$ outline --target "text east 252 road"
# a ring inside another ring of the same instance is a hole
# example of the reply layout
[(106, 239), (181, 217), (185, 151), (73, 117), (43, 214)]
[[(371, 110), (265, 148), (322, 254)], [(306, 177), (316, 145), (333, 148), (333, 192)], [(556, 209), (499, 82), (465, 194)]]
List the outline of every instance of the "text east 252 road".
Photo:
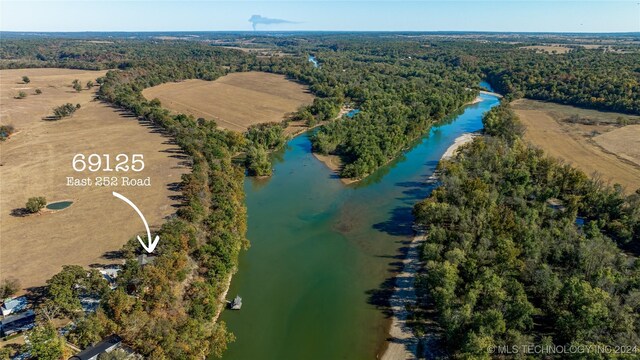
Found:
[(144, 187), (151, 186), (151, 177), (136, 178), (125, 176), (107, 176), (85, 177), (78, 178), (69, 176), (70, 177), (66, 177), (66, 185), (69, 186), (79, 187), (102, 186), (115, 186), (138, 187)]

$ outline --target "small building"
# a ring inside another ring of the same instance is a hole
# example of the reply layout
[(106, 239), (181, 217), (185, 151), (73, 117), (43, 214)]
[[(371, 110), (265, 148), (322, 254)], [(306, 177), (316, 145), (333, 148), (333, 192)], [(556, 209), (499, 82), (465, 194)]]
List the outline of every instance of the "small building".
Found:
[(85, 313), (92, 313), (96, 311), (100, 304), (100, 299), (96, 297), (88, 296), (84, 296), (86, 297), (80, 297), (80, 301), (81, 305), (82, 308)]
[(146, 254), (142, 254), (138, 256), (138, 262), (141, 267), (143, 267), (154, 262), (156, 257), (154, 256), (149, 256)]
[(108, 282), (110, 287), (112, 290), (116, 288), (117, 287), (116, 280), (121, 269), (119, 268), (104, 268), (98, 271), (103, 275), (103, 278)]
[(113, 335), (109, 337), (98, 343), (94, 346), (87, 348), (81, 352), (68, 359), (71, 360), (97, 360), (99, 355), (103, 353), (107, 353), (117, 349), (121, 346), (122, 339), (118, 335)]
[(235, 310), (240, 310), (242, 306), (242, 299), (240, 296), (236, 296), (236, 297), (229, 305), (230, 309)]
[(0, 332), (3, 336), (7, 336), (24, 331), (32, 329), (35, 325), (35, 312), (32, 310), (28, 310), (21, 313), (13, 315), (7, 316), (0, 322)]
[(28, 303), (26, 297), (22, 296), (23, 297), (19, 297), (11, 299), (5, 299), (4, 303), (1, 308), (2, 314), (3, 316), (7, 316), (13, 313), (17, 313), (23, 311), (27, 307)]

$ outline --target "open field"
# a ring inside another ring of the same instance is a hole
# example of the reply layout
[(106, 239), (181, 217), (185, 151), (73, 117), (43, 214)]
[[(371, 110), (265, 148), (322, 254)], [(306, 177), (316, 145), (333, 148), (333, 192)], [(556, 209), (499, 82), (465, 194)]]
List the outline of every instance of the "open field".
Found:
[[(634, 126), (618, 127), (614, 122), (618, 117), (623, 116), (633, 120), (634, 116), (580, 109), (569, 106), (547, 103), (525, 99), (514, 101), (512, 106), (526, 127), (525, 139), (545, 150), (550, 155), (563, 160), (579, 168), (589, 175), (598, 174), (605, 181), (622, 184), (628, 194), (640, 188), (640, 167), (632, 162), (628, 157), (638, 156), (631, 149), (640, 148), (640, 136), (638, 127)], [(577, 114), (581, 117), (591, 116), (601, 120), (597, 125), (571, 124), (565, 120), (572, 114)]]
[(620, 157), (636, 164), (640, 167), (640, 125), (630, 125), (613, 130), (604, 134), (594, 137), (594, 141), (603, 148), (608, 151), (615, 154)]
[[(95, 82), (96, 78), (104, 75), (107, 71), (94, 71), (63, 69), (42, 68), (44, 69), (22, 69), (0, 70), (0, 123), (4, 125), (9, 124), (13, 125), (18, 132), (29, 128), (35, 123), (39, 123), (43, 117), (51, 115), (53, 107), (61, 105), (67, 102), (79, 103), (83, 106), (93, 99), (94, 93), (85, 89), (77, 93), (72, 87), (72, 81), (78, 79), (83, 86), (90, 80)], [(14, 99), (21, 90), (28, 96), (23, 99)], [(22, 76), (30, 77), (30, 83), (26, 84), (22, 83)], [(37, 88), (43, 92), (39, 95), (35, 94)]]
[(221, 128), (238, 131), (244, 131), (251, 125), (259, 123), (282, 121), (287, 113), (296, 111), (300, 106), (313, 103), (313, 96), (303, 85), (287, 80), (281, 75), (258, 72), (242, 72), (229, 74), (214, 81), (190, 80), (174, 83), (167, 83), (144, 90), (143, 95), (148, 99), (158, 98), (163, 106), (173, 111), (190, 114), (198, 118), (214, 119)]
[[(2, 225), (0, 232), (0, 278), (18, 278), (24, 289), (42, 285), (65, 264), (92, 265), (119, 261), (109, 256), (132, 237), (145, 231), (140, 219), (128, 205), (112, 196), (111, 192), (116, 191), (131, 199), (141, 210), (152, 227), (160, 225), (166, 217), (174, 213), (179, 199), (176, 185), (189, 169), (179, 148), (170, 139), (148, 124), (142, 124), (135, 118), (121, 113), (105, 104), (92, 100), (94, 90), (87, 90), (77, 93), (68, 87), (73, 79), (80, 79), (83, 83), (104, 73), (96, 72), (56, 69), (0, 70), (2, 111), (1, 122), (13, 124), (19, 132), (0, 145), (0, 218)], [(145, 166), (141, 172), (75, 172), (72, 167), (72, 158), (77, 154), (109, 154), (112, 158), (121, 153), (132, 154), (143, 154)], [(67, 186), (67, 176), (79, 178), (116, 175), (143, 178), (150, 177), (151, 185), (147, 187), (129, 187)], [(56, 211), (44, 210), (40, 214), (21, 216), (19, 209), (23, 208), (27, 199), (34, 196), (44, 196), (48, 201), (71, 200), (74, 204), (63, 210)], [(46, 121), (41, 119), (51, 113), (51, 108), (66, 102), (81, 103), (81, 108), (71, 117), (56, 121)], [(13, 99), (15, 87), (37, 87), (44, 91), (41, 95), (30, 95), (23, 99)], [(32, 82), (27, 85), (16, 85), (23, 74), (29, 76)]]
[(540, 52), (563, 54), (569, 52), (573, 49), (572, 48), (564, 46), (558, 45), (535, 45), (531, 46), (524, 46), (519, 48), (524, 49), (539, 51)]

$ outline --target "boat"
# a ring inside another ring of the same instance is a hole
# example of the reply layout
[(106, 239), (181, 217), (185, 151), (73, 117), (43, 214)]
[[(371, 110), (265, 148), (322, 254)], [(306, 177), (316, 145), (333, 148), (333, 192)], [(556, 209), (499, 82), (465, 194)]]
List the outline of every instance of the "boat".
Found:
[(242, 299), (240, 296), (236, 296), (234, 300), (230, 302), (229, 303), (229, 308), (232, 310), (240, 310), (242, 306)]

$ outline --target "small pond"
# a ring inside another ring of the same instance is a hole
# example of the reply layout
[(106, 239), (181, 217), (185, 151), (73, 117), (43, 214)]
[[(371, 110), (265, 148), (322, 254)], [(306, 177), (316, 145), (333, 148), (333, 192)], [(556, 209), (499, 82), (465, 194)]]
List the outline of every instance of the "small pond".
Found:
[(47, 209), (54, 210), (61, 210), (66, 208), (72, 205), (74, 203), (71, 201), (58, 201), (60, 202), (55, 202), (47, 204), (46, 207)]

